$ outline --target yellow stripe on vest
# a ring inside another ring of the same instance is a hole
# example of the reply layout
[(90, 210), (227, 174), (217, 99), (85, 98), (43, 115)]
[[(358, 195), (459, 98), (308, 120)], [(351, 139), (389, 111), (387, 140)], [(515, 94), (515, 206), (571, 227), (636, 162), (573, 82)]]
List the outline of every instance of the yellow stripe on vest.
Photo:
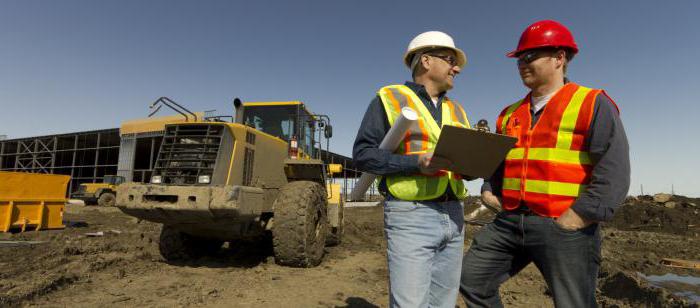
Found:
[[(586, 165), (592, 165), (588, 152), (570, 150), (566, 149), (550, 148), (530, 148), (528, 154), (528, 160), (534, 160), (549, 161), (563, 163)], [(506, 157), (507, 160), (524, 159), (525, 148), (515, 148), (510, 150)]]
[(398, 117), (401, 107), (399, 103), (393, 95), (389, 90), (383, 89), (378, 93), (385, 108), (387, 115), (388, 120), (390, 125), (392, 125)]
[[(573, 183), (557, 182), (553, 181), (531, 180), (526, 180), (524, 189), (526, 192), (539, 193), (543, 194), (576, 197), (586, 189), (586, 185), (582, 185)], [(503, 185), (503, 189), (519, 191), (521, 182), (520, 179), (514, 178), (504, 178)]]
[(403, 94), (411, 98), (415, 103), (417, 111), (425, 119), (425, 123), (429, 126), (428, 131), (430, 136), (432, 140), (436, 141), (439, 137), (440, 128), (435, 121), (429, 111), (424, 105), (419, 97), (411, 90), (406, 86), (401, 86), (396, 88)]
[(459, 109), (459, 110), (463, 117), (464, 122), (465, 122), (467, 128), (471, 128), (471, 125), (465, 111), (464, 110), (461, 106), (456, 105)]
[(509, 119), (513, 113), (524, 101), (524, 99), (522, 99), (514, 104), (507, 108), (506, 113), (505, 113), (501, 123), (500, 122), (501, 129), (501, 133), (504, 134), (506, 133), (506, 126)]
[(579, 86), (579, 87), (572, 97), (563, 114), (559, 126), (556, 147), (560, 149), (569, 149), (572, 143), (574, 131), (581, 107), (582, 104), (586, 96), (592, 89), (587, 87)]
[(502, 189), (519, 191), (520, 189), (520, 179), (516, 178), (504, 178), (503, 180)]

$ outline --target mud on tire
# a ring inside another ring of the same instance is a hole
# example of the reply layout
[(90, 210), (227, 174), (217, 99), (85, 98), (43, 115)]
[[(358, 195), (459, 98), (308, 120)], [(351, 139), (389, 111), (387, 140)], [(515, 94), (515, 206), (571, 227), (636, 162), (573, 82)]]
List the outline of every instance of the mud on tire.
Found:
[(221, 248), (224, 241), (199, 238), (179, 231), (171, 226), (163, 225), (160, 236), (159, 245), (159, 250), (164, 259), (168, 261), (180, 261), (199, 258), (214, 253)]
[(116, 201), (116, 198), (114, 193), (109, 192), (105, 192), (100, 195), (98, 199), (97, 204), (100, 206), (107, 207), (114, 206)]
[(297, 267), (311, 267), (316, 266), (320, 263), (323, 256), (326, 237), (328, 231), (327, 204), (325, 190), (320, 184), (309, 181), (295, 181), (287, 184), (283, 187), (274, 203), (274, 223), (272, 229), (274, 254), (276, 262), (281, 265)]

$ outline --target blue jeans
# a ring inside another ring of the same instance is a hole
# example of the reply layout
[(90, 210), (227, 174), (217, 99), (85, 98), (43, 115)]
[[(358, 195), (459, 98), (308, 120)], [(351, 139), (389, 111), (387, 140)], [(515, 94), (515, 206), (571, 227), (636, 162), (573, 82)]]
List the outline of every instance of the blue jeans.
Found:
[(464, 224), (463, 207), (461, 201), (436, 202), (406, 201), (393, 200), (385, 202), (384, 211), (385, 234), (387, 241), (387, 252), (390, 286), (390, 307), (455, 307), (458, 291), (464, 240)]
[(575, 231), (563, 229), (551, 218), (506, 211), (499, 214), (493, 222), (485, 226), (476, 234), (473, 242), (463, 261), (461, 283), (461, 292), (468, 307), (503, 307), (498, 291), (501, 284), (519, 272), (532, 261), (542, 274), (551, 292), (556, 307), (596, 307), (595, 293), (597, 275), (601, 259), (600, 251), (601, 239), (598, 224), (593, 224), (585, 228)]

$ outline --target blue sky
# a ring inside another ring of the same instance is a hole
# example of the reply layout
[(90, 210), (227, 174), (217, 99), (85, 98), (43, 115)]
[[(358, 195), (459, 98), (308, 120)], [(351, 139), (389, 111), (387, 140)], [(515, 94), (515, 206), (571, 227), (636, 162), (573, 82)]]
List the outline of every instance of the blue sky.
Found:
[[(569, 78), (583, 85), (605, 89), (621, 108), (621, 113), (630, 141), (633, 173), (630, 194), (638, 195), (643, 184), (645, 193), (670, 192), (672, 184), (676, 193), (700, 197), (698, 127), (700, 87), (700, 61), (700, 22), (695, 15), (700, 9), (699, 1), (302, 1), (0, 1), (0, 133), (12, 138), (116, 127), (124, 120), (147, 116), (147, 104), (164, 95), (194, 110), (216, 109), (222, 114), (232, 114), (231, 101), (236, 96), (246, 101), (303, 100), (313, 112), (330, 115), (335, 129), (331, 147), (336, 152), (349, 155), (360, 120), (375, 91), (383, 85), (403, 82), (411, 76), (400, 60), (408, 42), (419, 32), (438, 29), (451, 34), (470, 60), (449, 96), (463, 104), (472, 122), (484, 117), (492, 123), (501, 109), (528, 93), (518, 78), (515, 63), (504, 54), (514, 48), (524, 27), (539, 19), (556, 19), (571, 28), (581, 51), (569, 68)], [(479, 183), (471, 183), (473, 194)]]

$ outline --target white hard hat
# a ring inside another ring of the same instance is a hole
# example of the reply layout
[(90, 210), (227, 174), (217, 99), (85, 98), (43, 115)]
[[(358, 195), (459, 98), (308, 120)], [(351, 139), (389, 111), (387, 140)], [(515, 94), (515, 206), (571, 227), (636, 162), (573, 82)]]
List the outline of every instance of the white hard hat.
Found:
[(456, 47), (452, 38), (446, 33), (438, 31), (429, 31), (417, 35), (409, 44), (406, 52), (404, 55), (404, 63), (411, 69), (411, 59), (414, 54), (423, 50), (438, 48), (447, 48), (453, 50), (457, 57), (457, 65), (462, 69), (466, 64), (466, 56), (464, 52)]

